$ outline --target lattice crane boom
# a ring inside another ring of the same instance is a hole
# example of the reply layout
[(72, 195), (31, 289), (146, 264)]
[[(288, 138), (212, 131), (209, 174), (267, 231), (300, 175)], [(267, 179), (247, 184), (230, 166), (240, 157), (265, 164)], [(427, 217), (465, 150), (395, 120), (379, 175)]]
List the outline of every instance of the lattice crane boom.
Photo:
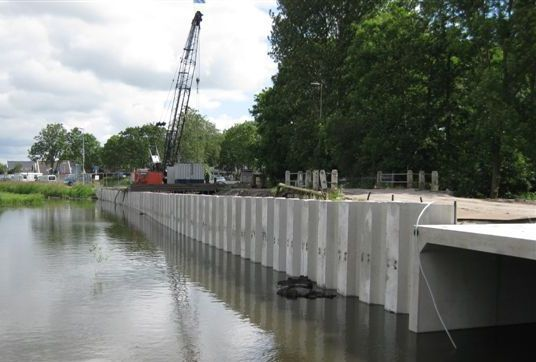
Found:
[(197, 60), (200, 28), (200, 24), (202, 20), (202, 13), (198, 10), (194, 16), (186, 43), (182, 53), (181, 61), (176, 78), (174, 93), (170, 118), (167, 129), (162, 167), (165, 171), (166, 166), (171, 166), (178, 162), (179, 149), (187, 113), (193, 79)]

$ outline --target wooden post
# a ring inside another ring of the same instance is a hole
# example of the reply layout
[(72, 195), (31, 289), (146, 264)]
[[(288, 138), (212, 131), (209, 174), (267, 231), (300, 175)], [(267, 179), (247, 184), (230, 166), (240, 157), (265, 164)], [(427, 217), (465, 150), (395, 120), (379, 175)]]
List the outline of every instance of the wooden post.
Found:
[(375, 187), (377, 188), (381, 188), (383, 187), (382, 182), (382, 171), (377, 171), (377, 176), (376, 183)]
[(288, 171), (285, 171), (285, 184), (287, 185), (291, 185), (290, 176), (290, 171), (286, 170)]
[(338, 188), (338, 170), (334, 169), (331, 172), (331, 189), (335, 190), (336, 189)]
[(425, 180), (425, 171), (421, 170), (420, 172), (419, 170), (418, 187), (420, 190), (424, 190), (425, 188), (426, 183)]
[(320, 170), (319, 176), (320, 178), (320, 184), (322, 191), (323, 191), (327, 190), (328, 186), (327, 183), (327, 179), (325, 170)]
[(312, 176), (313, 176), (312, 182), (312, 186), (313, 190), (318, 190), (320, 189), (319, 184), (319, 171), (317, 170), (313, 170)]
[(431, 191), (437, 191), (439, 190), (438, 177), (438, 172), (436, 171), (432, 171), (431, 176)]
[(306, 170), (305, 173), (305, 185), (304, 183), (305, 188), (311, 188), (312, 186), (312, 174), (311, 170)]
[(413, 171), (411, 170), (407, 170), (407, 188), (409, 189), (413, 188)]
[(296, 186), (299, 187), (303, 187), (304, 185), (303, 177), (303, 173), (302, 171), (298, 171), (297, 178), (297, 182)]

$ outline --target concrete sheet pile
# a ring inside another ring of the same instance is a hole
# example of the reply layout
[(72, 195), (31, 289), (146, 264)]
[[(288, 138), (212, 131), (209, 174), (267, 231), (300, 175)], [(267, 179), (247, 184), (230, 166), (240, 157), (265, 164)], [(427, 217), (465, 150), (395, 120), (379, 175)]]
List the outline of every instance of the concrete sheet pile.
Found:
[[(297, 199), (153, 193), (149, 192), (126, 192), (115, 189), (102, 188), (98, 192), (99, 199), (128, 207), (164, 225), (170, 229), (189, 238), (285, 273), (291, 276), (304, 275), (316, 282), (318, 286), (336, 290), (340, 295), (357, 297), (365, 303), (384, 305), (386, 310), (398, 313), (409, 313), (410, 287), (412, 266), (417, 262), (412, 245), (414, 226), (419, 215), (427, 203), (301, 200)], [(431, 205), (423, 215), (420, 224), (454, 224), (454, 205)]]

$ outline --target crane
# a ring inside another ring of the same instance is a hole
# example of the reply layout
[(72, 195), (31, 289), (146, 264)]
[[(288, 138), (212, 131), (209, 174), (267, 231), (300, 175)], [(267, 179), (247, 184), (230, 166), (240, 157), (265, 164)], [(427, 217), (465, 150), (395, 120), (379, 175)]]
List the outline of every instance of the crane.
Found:
[(166, 182), (166, 168), (173, 165), (178, 162), (180, 144), (188, 110), (188, 106), (195, 69), (197, 60), (200, 28), (200, 24), (202, 20), (202, 13), (198, 10), (194, 16), (182, 55), (179, 67), (175, 79), (175, 85), (171, 111), (166, 134), (162, 163), (160, 157), (157, 153), (150, 152), (153, 166), (153, 171), (137, 172), (135, 176), (135, 183), (148, 184), (161, 184)]

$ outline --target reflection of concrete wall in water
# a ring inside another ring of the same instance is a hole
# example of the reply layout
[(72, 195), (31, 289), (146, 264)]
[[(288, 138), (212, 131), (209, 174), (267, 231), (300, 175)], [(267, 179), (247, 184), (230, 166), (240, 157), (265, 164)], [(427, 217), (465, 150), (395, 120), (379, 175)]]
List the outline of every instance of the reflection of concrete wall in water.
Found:
[[(415, 262), (411, 245), (414, 225), (425, 204), (393, 202), (319, 201), (276, 198), (246, 198), (226, 196), (164, 194), (145, 192), (123, 192), (112, 189), (100, 189), (98, 195), (99, 199), (126, 206), (142, 212), (177, 233), (181, 233), (204, 244), (208, 244), (251, 260), (259, 260), (261, 264), (292, 275), (304, 274), (322, 286), (335, 289), (342, 295), (357, 296), (365, 303), (385, 305), (385, 309), (399, 313), (409, 313), (410, 266)], [(420, 224), (451, 224), (454, 220), (454, 205), (430, 205)], [(260, 249), (260, 257), (251, 253)], [(261, 235), (258, 239), (252, 234)]]

